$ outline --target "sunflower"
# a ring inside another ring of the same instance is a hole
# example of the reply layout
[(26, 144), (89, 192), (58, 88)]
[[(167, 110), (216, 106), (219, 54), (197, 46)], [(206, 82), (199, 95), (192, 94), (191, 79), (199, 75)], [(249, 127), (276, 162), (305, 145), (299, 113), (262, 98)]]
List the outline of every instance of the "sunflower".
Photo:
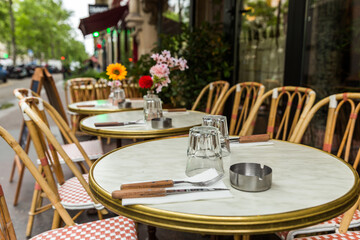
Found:
[(121, 80), (125, 79), (125, 78), (127, 74), (126, 68), (122, 64), (116, 63), (115, 64), (111, 64), (107, 67), (106, 71), (107, 71), (106, 73), (109, 77), (109, 79), (116, 80)]

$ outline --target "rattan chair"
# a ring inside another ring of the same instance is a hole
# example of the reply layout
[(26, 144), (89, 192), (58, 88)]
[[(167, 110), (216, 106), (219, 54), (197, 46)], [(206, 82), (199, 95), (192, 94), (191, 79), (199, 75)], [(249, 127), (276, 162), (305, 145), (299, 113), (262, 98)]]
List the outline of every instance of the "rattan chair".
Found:
[[(214, 113), (214, 114), (218, 115), (222, 115), (224, 107), (228, 100), (233, 99), (232, 108), (231, 118), (230, 122), (229, 133), (231, 135), (238, 135), (249, 114), (251, 110), (254, 106), (256, 101), (263, 96), (265, 88), (261, 83), (251, 82), (243, 82), (235, 85), (228, 90), (220, 103)], [(229, 98), (233, 95), (233, 98)]]
[[(107, 212), (103, 207), (91, 194), (87, 181), (88, 175), (82, 175), (76, 167), (74, 163), (53, 135), (50, 129), (44, 109), (47, 110), (48, 114), (57, 125), (65, 139), (69, 142), (72, 142), (85, 160), (86, 164), (90, 167), (92, 163), (79, 142), (66, 123), (54, 109), (51, 105), (45, 102), (40, 98), (32, 97), (22, 98), (19, 103), (24, 114), (24, 118), (36, 151), (42, 167), (49, 162), (59, 185), (58, 193), (62, 200), (61, 202), (66, 209), (79, 210), (80, 212), (75, 217), (79, 216), (84, 210), (89, 209), (96, 208), (100, 219), (102, 218), (102, 214)], [(35, 214), (39, 214), (50, 207), (41, 207), (42, 199), (41, 189), (35, 186), (31, 207), (29, 213), (29, 218), (27, 232), (27, 236), (30, 236)], [(65, 181), (59, 159), (62, 158), (73, 173), (75, 177)], [(59, 219), (54, 219), (55, 225), (59, 223)]]
[(219, 81), (215, 81), (210, 83), (203, 88), (196, 100), (191, 110), (196, 110), (202, 104), (200, 104), (203, 99), (207, 93), (206, 107), (205, 109), (201, 109), (199, 110), (210, 114), (214, 114), (219, 105), (230, 85), (227, 81), (223, 81), (221, 80)]
[[(42, 168), (43, 172), (41, 173), (33, 163), (26, 153), (16, 141), (5, 129), (0, 126), (0, 135), (12, 148), (24, 164), (29, 170), (35, 179), (38, 185), (46, 195), (50, 201), (52, 206), (55, 210), (54, 213), (57, 217), (62, 219), (67, 227), (45, 232), (32, 238), (37, 240), (50, 239), (115, 239), (137, 239), (135, 224), (132, 220), (121, 216), (93, 222), (77, 225), (75, 225), (74, 221), (63, 206), (53, 181), (54, 178), (51, 172), (49, 165), (44, 164)], [(15, 232), (5, 200), (3, 190), (0, 184), (0, 221), (1, 225), (0, 234), (0, 239), (16, 240)]]
[[(65, 93), (65, 98), (67, 107), (70, 104), (78, 102), (95, 100), (96, 98), (96, 92), (95, 87), (96, 83), (96, 79), (92, 78), (73, 78), (75, 79), (70, 79), (66, 82)], [(84, 116), (78, 114), (70, 111), (67, 112), (71, 115), (70, 116), (72, 129), (75, 134), (79, 129), (79, 122)]]
[[(347, 162), (351, 162), (354, 168), (357, 169), (360, 158), (360, 151), (359, 144), (354, 141), (354, 134), (360, 108), (360, 93), (343, 93), (330, 96), (323, 99), (317, 103), (311, 108), (306, 117), (300, 120), (295, 133), (289, 140), (296, 143), (300, 143), (307, 129), (311, 121), (318, 112), (323, 113), (322, 109), (328, 105), (327, 110), (326, 126), (323, 134), (319, 132), (312, 133), (311, 139), (319, 136), (323, 136), (323, 140), (322, 149), (327, 152), (332, 153), (338, 157), (342, 158)], [(320, 232), (329, 231), (336, 231), (340, 226), (342, 216), (340, 216), (320, 224), (306, 228), (295, 230), (288, 232), (279, 233), (282, 239), (292, 239), (299, 234)], [(356, 209), (350, 224), (350, 228), (360, 227), (360, 211)], [(354, 158), (350, 159), (352, 149), (354, 152), (358, 151)], [(340, 117), (342, 122), (340, 124)]]
[[(104, 154), (101, 141), (97, 139), (98, 140), (91, 140), (79, 142), (85, 151), (87, 156), (92, 160), (96, 160)], [(83, 172), (87, 172), (86, 168), (83, 166), (82, 162), (86, 160), (84, 158), (81, 154), (72, 140), (71, 139), (68, 141), (66, 141), (66, 144), (63, 144), (62, 147), (73, 162), (77, 162), (83, 171)], [(15, 158), (10, 178), (10, 182), (12, 182), (16, 166), (20, 166), (19, 168), (18, 175), (19, 175), (16, 192), (15, 193), (15, 198), (14, 202), (16, 203), (20, 193), (24, 171), (24, 165), (19, 159)], [(38, 95), (29, 89), (22, 88), (18, 88), (14, 90), (14, 95), (20, 100), (26, 97), (30, 96), (39, 97)], [(64, 160), (59, 155), (60, 164), (65, 164)], [(56, 111), (53, 107), (50, 111)], [(38, 159), (38, 165), (40, 162)], [(46, 104), (47, 106), (50, 104)], [(29, 140), (30, 142), (30, 137)]]
[(95, 100), (96, 93), (95, 89), (96, 79), (92, 78), (76, 78), (74, 79), (70, 79), (66, 82), (67, 86), (65, 90), (67, 103), (68, 104), (84, 101)]
[(240, 132), (240, 136), (251, 135), (261, 106), (268, 100), (269, 111), (266, 129), (266, 133), (273, 139), (289, 140), (292, 135), (295, 131), (295, 128), (299, 120), (305, 117), (314, 103), (316, 95), (314, 91), (308, 88), (288, 86), (273, 89), (267, 92), (256, 102)]

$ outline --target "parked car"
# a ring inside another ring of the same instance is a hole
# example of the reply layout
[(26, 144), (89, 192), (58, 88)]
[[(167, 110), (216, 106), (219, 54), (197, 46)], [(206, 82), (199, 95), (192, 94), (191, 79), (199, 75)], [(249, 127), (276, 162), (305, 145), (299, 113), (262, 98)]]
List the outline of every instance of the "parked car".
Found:
[(24, 66), (27, 72), (27, 76), (30, 77), (32, 76), (34, 72), (36, 67), (38, 67), (38, 65), (32, 64), (27, 64)]
[(19, 79), (23, 78), (27, 76), (27, 72), (24, 66), (25, 65), (21, 65), (17, 66), (8, 66), (7, 70), (8, 72), (8, 77), (11, 78)]
[(5, 68), (4, 69), (2, 65), (0, 65), (0, 80), (4, 83), (8, 82), (7, 81), (7, 77), (8, 73)]
[(55, 66), (50, 65), (46, 66), (46, 67), (50, 73), (60, 73), (60, 69), (59, 69)]

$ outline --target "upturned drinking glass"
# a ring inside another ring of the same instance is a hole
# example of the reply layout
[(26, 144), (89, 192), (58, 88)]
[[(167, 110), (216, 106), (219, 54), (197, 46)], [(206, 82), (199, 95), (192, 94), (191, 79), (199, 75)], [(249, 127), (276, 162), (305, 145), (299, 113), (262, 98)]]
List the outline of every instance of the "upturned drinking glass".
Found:
[(222, 151), (222, 155), (223, 157), (227, 156), (231, 153), (230, 148), (229, 136), (228, 131), (227, 120), (226, 116), (216, 115), (208, 115), (203, 117), (203, 126), (212, 126), (218, 128), (220, 132), (220, 140)]
[(115, 88), (113, 96), (113, 105), (120, 107), (118, 108), (123, 108), (123, 104), (125, 103), (125, 93), (124, 89), (122, 89), (118, 87), (116, 88)]
[(220, 133), (218, 129), (214, 127), (201, 126), (191, 128), (189, 134), (189, 139), (187, 152), (187, 156), (186, 175), (191, 176), (201, 173), (207, 170), (212, 168), (216, 170), (220, 174), (224, 174), (223, 163), (222, 158), (221, 147), (219, 137)]
[(151, 119), (156, 118), (160, 118), (163, 116), (161, 100), (159, 97), (152, 92), (149, 91), (147, 95), (144, 96), (144, 120), (147, 121), (151, 121)]

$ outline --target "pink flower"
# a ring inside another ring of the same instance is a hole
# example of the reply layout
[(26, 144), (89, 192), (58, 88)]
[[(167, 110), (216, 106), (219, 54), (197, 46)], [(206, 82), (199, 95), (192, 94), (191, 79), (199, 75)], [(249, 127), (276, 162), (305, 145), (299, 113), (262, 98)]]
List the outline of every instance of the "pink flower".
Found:
[(169, 61), (168, 62), (169, 67), (171, 68), (176, 66), (177, 59), (172, 57), (171, 57)]
[(161, 91), (163, 86), (162, 85), (158, 85), (156, 89), (156, 93), (162, 92)]
[(114, 83), (116, 87), (121, 86), (122, 85), (120, 81), (116, 80), (115, 79)]
[(170, 51), (166, 50), (163, 50), (162, 53), (163, 56), (169, 59), (171, 58), (171, 54)]
[(185, 71), (184, 70), (189, 68), (187, 65), (187, 60), (186, 60), (182, 58), (178, 59), (179, 70), (180, 69), (181, 71)]
[(150, 73), (153, 77), (156, 76), (159, 78), (168, 77), (169, 73), (170, 75), (170, 69), (169, 71), (168, 65), (164, 64), (157, 64), (152, 67), (151, 66)]
[(158, 61), (159, 56), (160, 56), (157, 52), (156, 54), (152, 54), (151, 57), (154, 61)]

